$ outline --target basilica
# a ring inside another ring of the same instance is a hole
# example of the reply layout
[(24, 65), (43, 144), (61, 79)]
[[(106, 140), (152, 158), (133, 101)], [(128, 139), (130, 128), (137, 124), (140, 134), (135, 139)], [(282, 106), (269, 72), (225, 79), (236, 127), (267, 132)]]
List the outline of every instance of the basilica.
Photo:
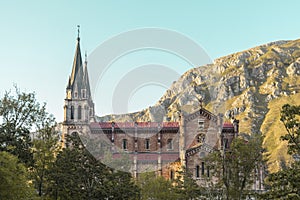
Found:
[(125, 152), (129, 160), (130, 165), (129, 170), (135, 178), (142, 173), (150, 170), (154, 171), (157, 175), (162, 176), (168, 179), (173, 179), (179, 169), (183, 167), (191, 172), (194, 179), (201, 181), (205, 177), (210, 177), (210, 168), (205, 162), (204, 158), (213, 151), (218, 151), (228, 149), (233, 138), (238, 136), (239, 132), (239, 121), (234, 119), (230, 122), (223, 122), (223, 116), (220, 114), (214, 114), (204, 108), (200, 102), (199, 108), (188, 114), (181, 112), (180, 120), (172, 122), (168, 121), (162, 122), (145, 122), (141, 121), (131, 122), (119, 122), (115, 121), (97, 122), (95, 115), (95, 109), (90, 87), (86, 55), (83, 63), (80, 47), (80, 38), (78, 36), (71, 74), (67, 83), (64, 107), (64, 120), (62, 124), (62, 133), (63, 137), (75, 132), (81, 135), (85, 135), (98, 136), (104, 140), (110, 150), (113, 159), (120, 158)]

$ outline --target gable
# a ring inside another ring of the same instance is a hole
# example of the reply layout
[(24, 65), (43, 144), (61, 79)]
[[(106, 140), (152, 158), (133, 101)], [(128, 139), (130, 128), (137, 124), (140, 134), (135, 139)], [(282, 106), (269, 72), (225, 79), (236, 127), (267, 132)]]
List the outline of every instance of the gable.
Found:
[(193, 147), (199, 145), (199, 143), (204, 142), (209, 145), (213, 147), (216, 146), (217, 141), (219, 136), (218, 132), (217, 117), (206, 110), (202, 108), (193, 113), (186, 116), (184, 116), (185, 134), (185, 145), (186, 149), (192, 148)]

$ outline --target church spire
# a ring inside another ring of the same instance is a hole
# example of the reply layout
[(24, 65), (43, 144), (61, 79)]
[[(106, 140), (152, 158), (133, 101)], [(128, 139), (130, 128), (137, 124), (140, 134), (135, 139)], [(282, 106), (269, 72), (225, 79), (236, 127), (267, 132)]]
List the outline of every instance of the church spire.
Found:
[(83, 83), (86, 90), (86, 92), (87, 96), (91, 98), (91, 94), (89, 82), (89, 77), (88, 73), (87, 64), (88, 63), (87, 60), (87, 52), (85, 52), (85, 60), (84, 67), (83, 71), (84, 69)]
[(73, 86), (73, 84), (80, 69), (82, 65), (82, 60), (80, 46), (80, 36), (79, 38), (80, 29), (79, 31), (80, 26), (78, 24), (77, 28), (78, 26), (78, 32), (76, 48), (74, 59), (73, 63), (71, 76), (70, 85)]

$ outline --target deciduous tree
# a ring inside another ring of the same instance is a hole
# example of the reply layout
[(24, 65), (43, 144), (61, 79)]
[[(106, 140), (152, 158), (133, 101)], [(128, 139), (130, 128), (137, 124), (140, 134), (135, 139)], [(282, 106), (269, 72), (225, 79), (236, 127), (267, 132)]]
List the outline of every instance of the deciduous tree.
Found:
[(43, 109), (41, 111), (36, 123), (37, 128), (34, 134), (33, 143), (33, 148), (32, 148), (34, 164), (31, 168), (31, 176), (33, 179), (36, 188), (38, 192), (39, 196), (41, 196), (46, 193), (47, 186), (50, 184), (48, 182), (50, 171), (53, 167), (56, 157), (55, 157), (58, 152), (60, 148), (59, 135), (57, 131), (55, 130), (56, 124), (54, 117), (50, 115)]
[(165, 179), (164, 177), (160, 176), (156, 176), (154, 172), (148, 172), (141, 174), (139, 178), (139, 185), (141, 189), (141, 199), (143, 200), (147, 200), (151, 199), (152, 200), (162, 200), (160, 199), (169, 200), (177, 199), (179, 198), (179, 194), (178, 194), (173, 186), (171, 181)]
[(67, 147), (62, 150), (58, 155), (53, 168), (51, 171), (51, 185), (49, 188), (49, 195), (55, 199), (87, 199), (91, 200), (96, 199), (136, 199), (139, 191), (132, 179), (131, 174), (119, 171), (115, 171), (103, 164), (92, 155), (85, 147), (77, 134), (73, 134), (66, 137), (66, 141)]
[(280, 119), (283, 123), (286, 129), (286, 134), (280, 138), (288, 143), (288, 151), (286, 151), (296, 159), (290, 166), (285, 166), (279, 171), (275, 173), (270, 174), (266, 179), (266, 183), (268, 187), (268, 191), (265, 194), (261, 195), (261, 199), (300, 199), (300, 162), (299, 158), (300, 152), (300, 124), (299, 120), (300, 112), (300, 106), (296, 106), (285, 104), (282, 108), (281, 115), (281, 119)]
[(28, 93), (22, 92), (15, 86), (15, 93), (10, 92), (6, 92), (3, 97), (0, 101), (0, 117), (2, 118), (2, 122), (0, 125), (0, 150), (9, 152), (16, 156), (23, 162), (29, 166), (33, 164), (33, 156), (31, 150), (32, 144), (30, 132), (34, 130), (34, 125), (37, 121), (39, 115), (43, 114), (41, 110), (45, 110), (45, 105), (40, 105), (37, 101), (34, 93)]
[(28, 173), (26, 168), (24, 164), (19, 162), (18, 158), (15, 156), (7, 152), (3, 151), (0, 154), (0, 199), (21, 199), (19, 200), (35, 199), (36, 197), (34, 189), (28, 180)]
[(252, 186), (255, 175), (255, 170), (259, 170), (262, 163), (263, 163), (263, 159), (262, 155), (263, 151), (262, 144), (262, 136), (257, 134), (250, 136), (247, 140), (239, 137), (234, 139), (231, 144), (229, 149), (219, 152), (213, 154), (207, 158), (208, 163), (211, 167), (211, 172), (214, 177), (216, 177), (220, 184), (223, 188), (225, 192), (224, 195), (226, 199), (230, 199), (237, 200), (244, 198), (247, 190)]

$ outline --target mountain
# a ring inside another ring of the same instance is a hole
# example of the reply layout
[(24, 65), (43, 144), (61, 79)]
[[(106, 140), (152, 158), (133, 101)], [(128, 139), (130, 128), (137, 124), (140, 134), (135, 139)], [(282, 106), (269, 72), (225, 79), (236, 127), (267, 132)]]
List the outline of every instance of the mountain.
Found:
[(266, 44), (216, 59), (214, 63), (191, 69), (186, 72), (175, 82), (171, 86), (159, 100), (156, 104), (139, 112), (120, 115), (109, 115), (97, 118), (101, 121), (158, 121), (162, 120), (173, 121), (178, 121), (179, 111), (190, 112), (198, 107), (201, 101), (204, 107), (214, 113), (223, 113), (225, 118), (229, 118), (234, 117), (240, 120), (240, 132), (250, 134), (261, 133), (265, 136), (264, 141), (264, 145), (267, 149), (269, 154), (269, 167), (270, 171), (275, 171), (279, 169), (282, 161), (287, 162), (291, 159), (286, 153), (286, 143), (280, 140), (280, 136), (286, 133), (283, 125), (280, 121), (280, 109), (285, 103), (296, 104), (300, 105), (300, 39), (292, 41), (279, 41)]

